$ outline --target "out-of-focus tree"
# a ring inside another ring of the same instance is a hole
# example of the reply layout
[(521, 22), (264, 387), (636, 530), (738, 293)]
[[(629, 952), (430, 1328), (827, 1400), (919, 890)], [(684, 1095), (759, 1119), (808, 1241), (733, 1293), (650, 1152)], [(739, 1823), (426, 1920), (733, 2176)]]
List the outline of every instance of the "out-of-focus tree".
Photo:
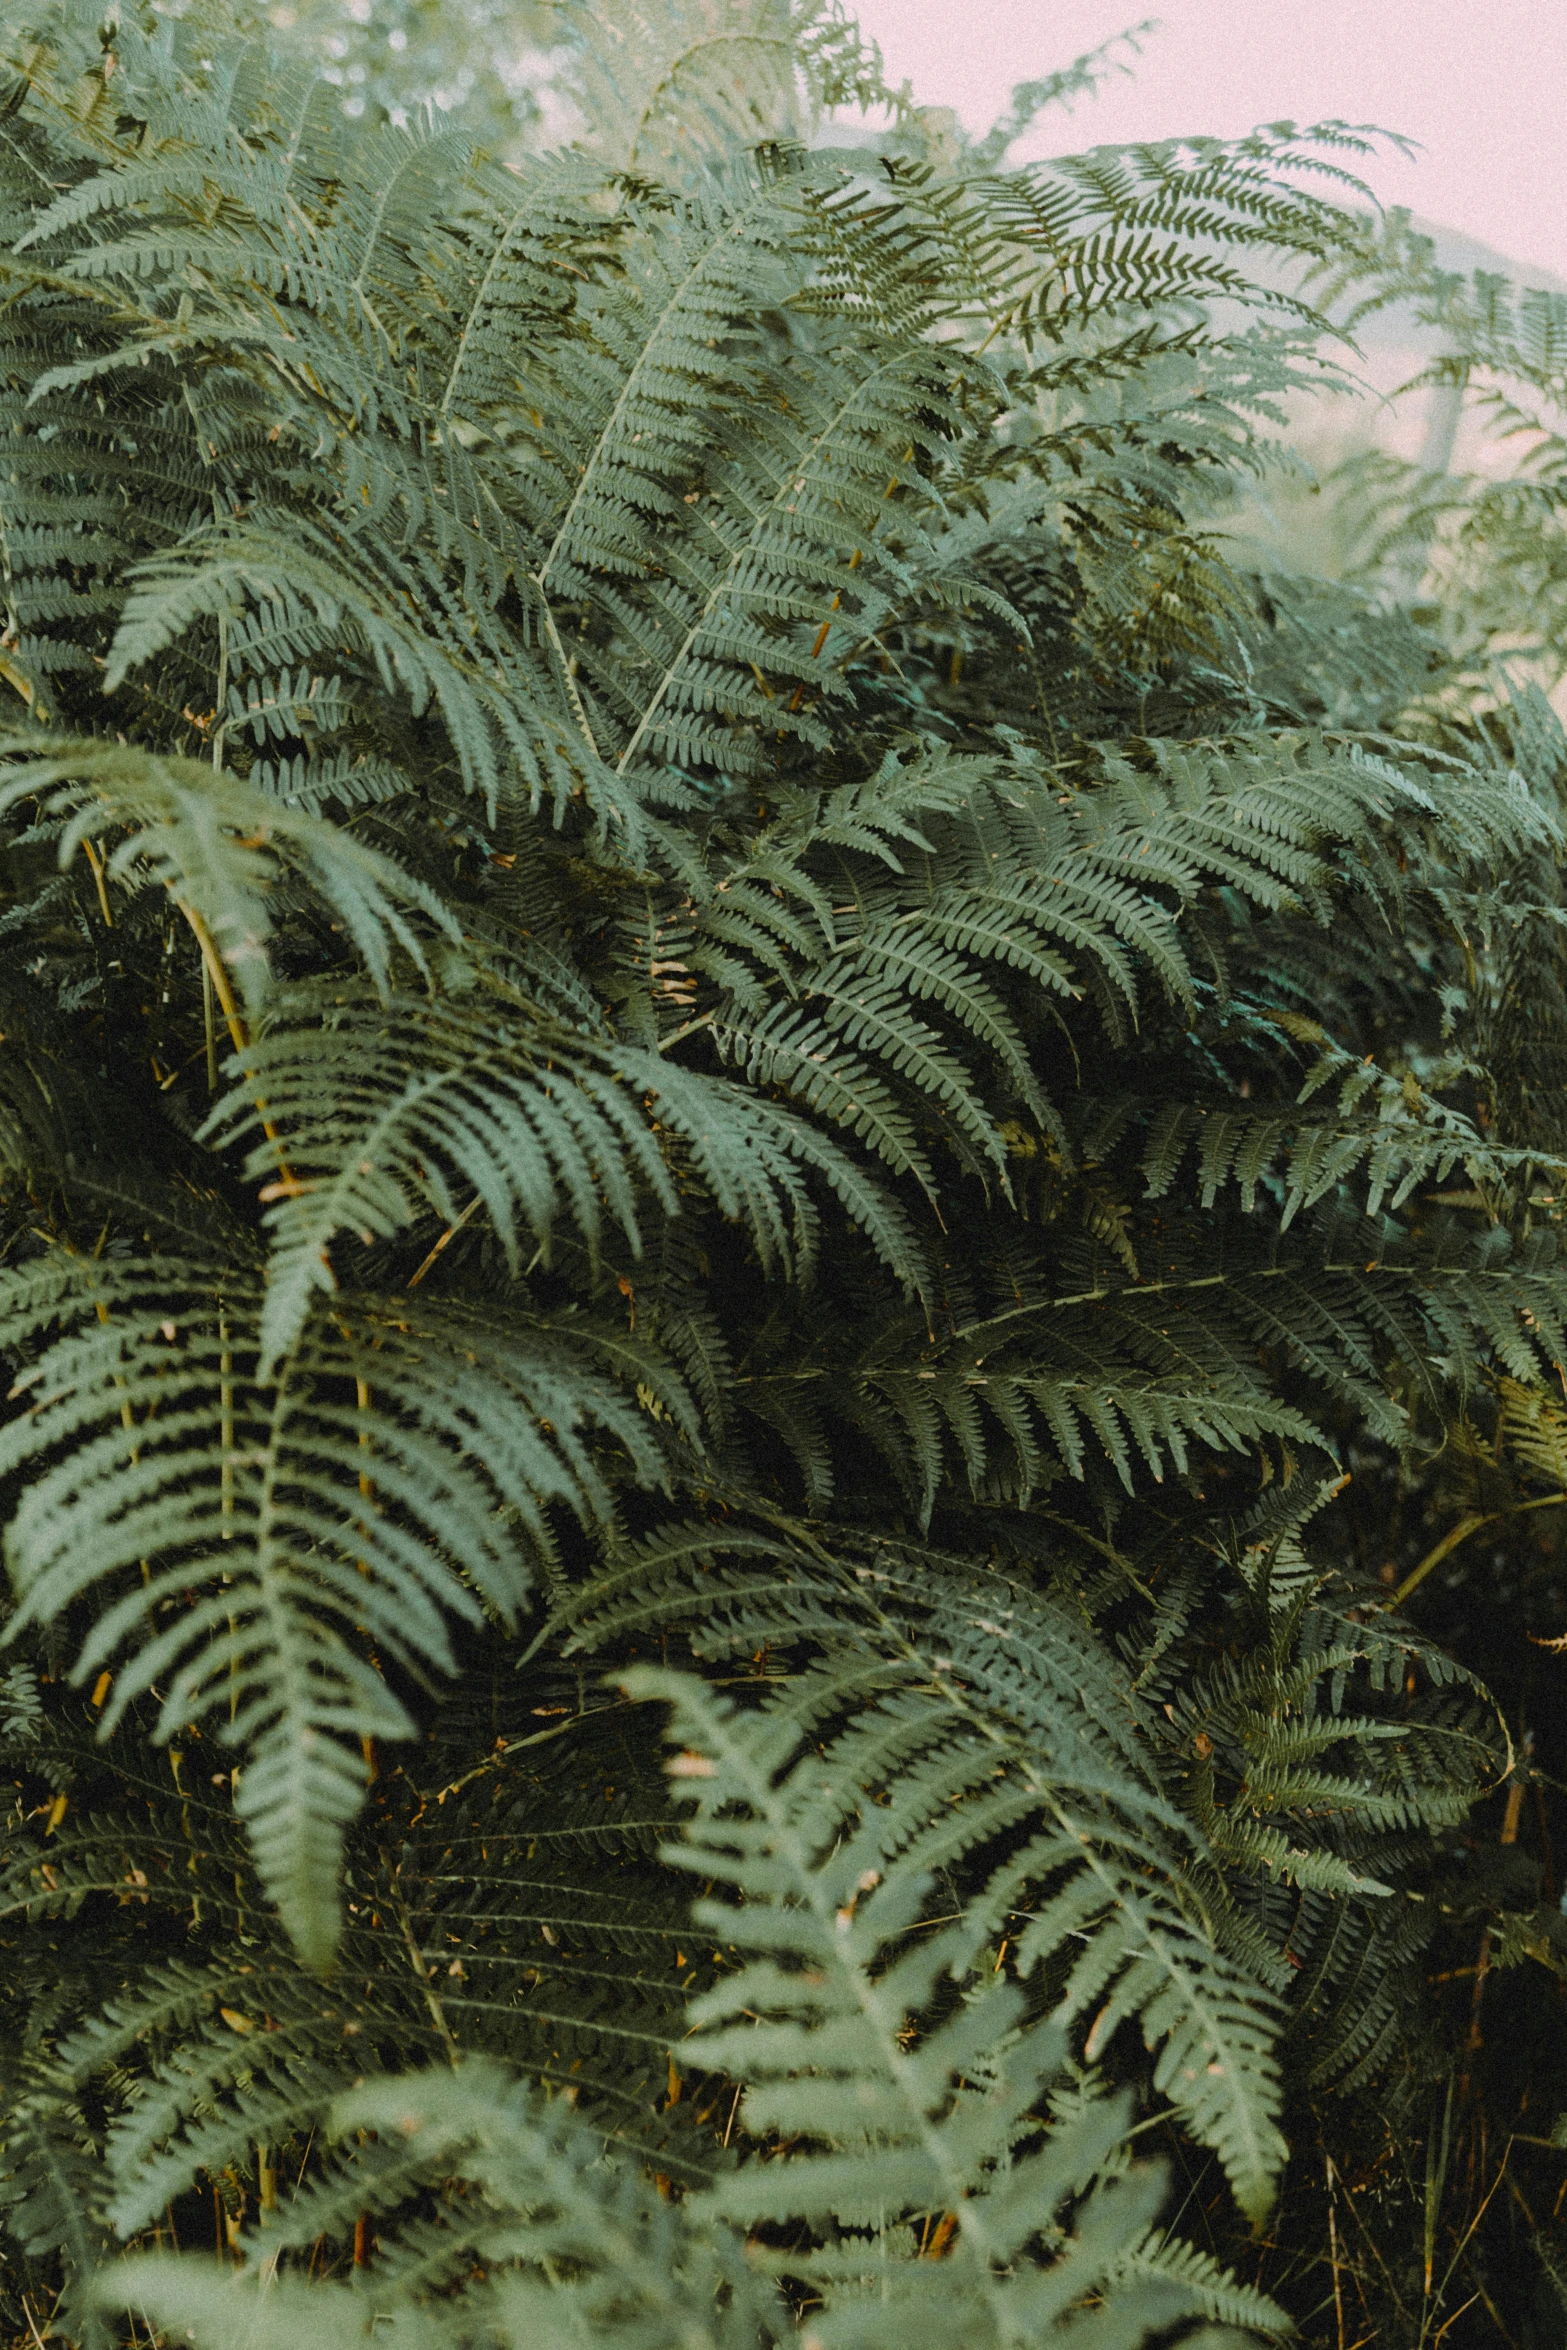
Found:
[(263, 13), (273, 28), (314, 45), (328, 80), (342, 88), (348, 113), (412, 121), (428, 110), (453, 115), (501, 156), (569, 140), (591, 122), (600, 148), (612, 123), (628, 170), (668, 169), (678, 158), (672, 148), (701, 124), (712, 135), (701, 144), (809, 139), (831, 109), (876, 107), (904, 117), (909, 93), (888, 90), (879, 52), (845, 14), (840, 0), (689, 0), (677, 10), (637, 0), (352, 0), (273, 0)]
[(426, 108), (459, 112), (488, 144), (502, 150), (549, 132), (550, 115), (538, 92), (551, 78), (554, 52), (562, 39), (561, 12), (548, 0), (277, 0), (264, 13), (275, 30), (303, 38), (318, 49), (327, 79), (343, 88), (347, 111), (352, 115), (385, 114), (395, 120), (416, 119)]

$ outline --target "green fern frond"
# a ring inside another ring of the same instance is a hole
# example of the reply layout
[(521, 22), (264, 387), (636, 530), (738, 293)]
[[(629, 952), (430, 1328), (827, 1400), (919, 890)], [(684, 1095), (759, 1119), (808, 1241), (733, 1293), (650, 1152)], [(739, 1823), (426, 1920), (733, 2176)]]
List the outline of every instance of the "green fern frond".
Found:
[[(982, 2123), (959, 2102), (942, 2124), (952, 2073), (981, 2070), (980, 2051), (1012, 2040), (1024, 2003), (1010, 1983), (995, 1980), (905, 2057), (901, 2035), (934, 2002), (944, 1973), (962, 1981), (978, 1946), (1022, 1912), (1020, 1963), (1029, 1973), (1087, 1937), (1063, 1984), (1063, 2022), (1099, 2002), (1089, 2053), (1139, 2010), (1151, 2039), (1165, 2040), (1155, 2078), (1223, 2158), (1238, 2193), (1253, 2209), (1265, 2208), (1282, 2146), (1271, 2119), (1264, 1995), (1233, 1981), (1219, 1994), (1211, 1961), (1202, 1974), (1212, 2007), (1185, 1968), (1180, 1904), (1137, 1899), (1131, 1887), (1154, 1860), (1158, 1803), (1125, 1796), (1135, 1824), (1118, 1826), (1084, 1788), (1077, 1817), (1061, 1752), (1037, 1778), (1021, 1758), (997, 1774), (1009, 1746), (964, 1717), (968, 1657), (936, 1670), (952, 1674), (952, 1695), (924, 1696), (885, 1668), (862, 1671), (852, 1698), (841, 1668), (807, 1676), (758, 1714), (735, 1714), (701, 1686), (638, 1668), (627, 1687), (669, 1699), (690, 1759), (675, 1763), (695, 1784), (696, 1820), (668, 1857), (731, 1889), (739, 1904), (704, 1902), (696, 1914), (761, 1954), (698, 2002), (699, 2054), (750, 2083), (744, 2107), (752, 2131), (806, 2132), (832, 2149), (775, 2179), (750, 2171), (710, 2192), (711, 2207), (746, 2221), (823, 2218), (830, 2209), (958, 2210), (960, 2231), (971, 2227), (953, 2165)], [(1048, 1822), (1005, 1863), (960, 1923), (926, 1926), (924, 1912), (933, 1873), (1032, 1814)], [(1039, 2060), (1023, 2034), (1010, 2076), (1020, 2101), (998, 2100), (988, 2159), (998, 2158), (1040, 2087)], [(992, 2240), (984, 2204), (972, 2214), (971, 2255), (985, 2269), (1017, 2249), (1005, 2236)], [(846, 1701), (858, 1704), (855, 1726), (821, 1737)], [(1048, 1902), (1027, 1890), (1057, 1882)]]
[(22, 1380), (28, 1407), (0, 1439), (6, 1470), (29, 1464), (32, 1480), (9, 1537), (20, 1606), (10, 1631), (59, 1615), (81, 1594), (107, 1582), (106, 1602), (73, 1668), (84, 1679), (128, 1649), (105, 1725), (159, 1683), (161, 1737), (216, 1713), (245, 1757), (237, 1797), (265, 1883), (313, 1965), (328, 1965), (340, 1930), (334, 1893), (342, 1834), (362, 1798), (361, 1740), (407, 1736), (411, 1717), (356, 1632), (417, 1678), (453, 1667), (445, 1617), (515, 1616), (528, 1593), (530, 1559), (551, 1546), (545, 1512), (556, 1502), (584, 1517), (611, 1506), (594, 1447), (598, 1428), (647, 1475), (658, 1474), (653, 1425), (593, 1370), (580, 1347), (538, 1325), (526, 1339), (455, 1308), (325, 1304), (309, 1318), (268, 1376), (257, 1365), (262, 1300), (253, 1281), (164, 1261), (127, 1271), (68, 1261), (10, 1281), (3, 1328), (13, 1346), (67, 1325)]
[(0, 814), (9, 814), (35, 799), (58, 836), (63, 867), (101, 830), (117, 836), (103, 861), (109, 878), (131, 891), (159, 887), (196, 916), (249, 1002), (259, 1003), (268, 983), (266, 891), (284, 874), (297, 873), (315, 889), (346, 930), (370, 972), (384, 982), (394, 944), (424, 969), (423, 945), (409, 915), (415, 909), (451, 937), (458, 929), (450, 913), (428, 889), (386, 857), (317, 816), (294, 810), (222, 771), (105, 742), (63, 742), (13, 737), (0, 748), (13, 754), (0, 789)]
[(591, 1245), (609, 1220), (640, 1254), (644, 1218), (677, 1213), (681, 1198), (668, 1153), (675, 1144), (680, 1172), (698, 1176), (722, 1215), (744, 1220), (766, 1265), (809, 1274), (819, 1217), (806, 1177), (817, 1175), (905, 1281), (919, 1273), (916, 1241), (901, 1211), (826, 1137), (776, 1104), (654, 1054), (637, 1053), (553, 1021), (507, 988), (482, 986), (456, 998), (357, 997), (350, 991), (276, 1002), (268, 1028), (239, 1058), (244, 1083), (217, 1106), (206, 1131), (223, 1144), (254, 1136), (247, 1172), (261, 1177), (273, 1242), (261, 1339), (263, 1371), (295, 1340), (313, 1295), (334, 1289), (329, 1250), (338, 1232), (352, 1231), (365, 1243), (398, 1235), (426, 1205), (453, 1231), (483, 1207), (515, 1273), (522, 1271), (520, 1224), (547, 1262), (556, 1218), (569, 1213)]

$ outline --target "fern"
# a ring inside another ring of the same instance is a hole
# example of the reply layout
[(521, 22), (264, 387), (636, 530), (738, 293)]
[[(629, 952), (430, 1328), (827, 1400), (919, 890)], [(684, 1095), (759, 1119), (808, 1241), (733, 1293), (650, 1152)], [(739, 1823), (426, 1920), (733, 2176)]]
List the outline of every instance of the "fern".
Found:
[[(1551, 298), (1441, 280), (1407, 226), (1352, 217), (1369, 136), (1332, 124), (1007, 166), (1024, 120), (1112, 66), (1079, 59), (971, 143), (916, 114), (837, 7), (723, 0), (571, 13), (561, 47), (581, 135), (496, 162), (494, 87), (470, 115), (373, 123), (249, 22), (54, 1), (5, 18), (0, 688), (13, 703), (0, 776), (0, 1451), (12, 1589), (0, 1730), (14, 1797), (0, 1843), (5, 2325), (116, 2340), (118, 2291), (195, 2335), (356, 2325), (371, 2306), (423, 2338), (973, 2340), (1283, 2322), (1224, 2262), (1318, 2327), (1312, 2265), (1390, 2341), (1496, 2318), (1557, 2180), (1540, 2100), (1554, 2096), (1553, 1760), (1527, 1662), (1560, 1638), (1563, 1064), (1562, 731), (1554, 716), (1562, 322)], [(1397, 295), (1450, 337), (1440, 379), (1536, 437), (1505, 483), (1338, 474), (1344, 578), (1248, 574), (1238, 522), (1310, 386), (1346, 380), (1326, 323)], [(1135, 2130), (1184, 2171), (1210, 2239), (1168, 2236)], [(103, 2264), (205, 2234), (245, 2271)], [(868, 146), (832, 148), (826, 112), (890, 104)], [(457, 19), (407, 25), (410, 90)], [(665, 1706), (687, 1760), (660, 1769)]]
[[(1155, 2074), (1201, 2137), (1217, 2144), (1239, 2194), (1255, 2209), (1264, 2208), (1277, 2152), (1261, 1994), (1226, 1974), (1216, 1953), (1195, 1967), (1189, 1938), (1202, 1927), (1134, 1886), (1162, 1843), (1158, 1802), (1118, 1783), (1100, 1757), (1112, 1814), (1086, 1833), (1095, 1784), (1071, 1788), (1084, 1763), (1052, 1754), (1047, 1772), (1002, 1768), (1006, 1745), (982, 1716), (966, 1740), (962, 1697), (932, 1706), (870, 1671), (858, 1685), (831, 1665), (772, 1707), (759, 1755), (747, 1778), (709, 1713), (702, 1717), (698, 1756), (716, 1764), (716, 1802), (744, 1800), (756, 1823), (748, 1835), (726, 1814), (700, 1835), (690, 1864), (776, 1916), (764, 1946), (826, 1975), (817, 2020), (832, 2055), (823, 2071), (791, 2052), (771, 2085), (731, 2030), (711, 2040), (714, 2065), (752, 2079), (752, 2126), (791, 2135), (805, 2127), (867, 2157), (881, 2134), (882, 2100), (899, 2096), (897, 2081), (876, 2080), (905, 2011), (925, 2005), (944, 1966), (956, 1967), (982, 1936), (1012, 1926), (1025, 1975), (1063, 1955), (1081, 1937), (1089, 1944), (1065, 1977), (1062, 2021), (1102, 1998), (1089, 2045), (1106, 2041), (1124, 2015), (1142, 2010), (1149, 2037), (1167, 2041)], [(917, 1887), (954, 1865), (959, 1851), (1012, 1835), (1042, 1811), (1038, 1828), (979, 1894), (962, 1929), (930, 1936), (906, 1963), (885, 1975), (884, 2007), (864, 2018), (862, 1996), (836, 1980), (842, 1968), (881, 1975), (877, 1960), (920, 1916), (907, 1891), (888, 1902), (877, 1892), (894, 1851)], [(712, 1992), (698, 2015), (730, 2019), (777, 2003), (776, 1957)], [(927, 2148), (926, 2201), (865, 2178), (863, 2209), (887, 2200), (945, 2209), (958, 2192)], [(840, 2175), (821, 2204), (736, 2212), (748, 2221), (823, 2216), (846, 2183)], [(807, 1787), (811, 1819), (828, 1803), (831, 1864), (819, 1878), (810, 1864), (829, 1847), (800, 1824)], [(818, 1750), (823, 1716), (858, 1701), (856, 1725)], [(878, 2042), (871, 2086), (862, 2086), (871, 2055), (853, 2044), (867, 2024)], [(941, 2102), (933, 2084), (921, 2098), (902, 2095), (933, 2110)], [(1037, 1653), (1042, 1642), (1026, 1622), (1018, 1637)], [(801, 1756), (797, 1742), (809, 1724), (818, 1740)], [(962, 1653), (949, 1664), (955, 1679), (971, 1667)], [(1075, 1865), (1086, 1842), (1096, 1858), (1079, 1872)], [(909, 2128), (887, 2124), (894, 2146)], [(921, 2161), (910, 2148), (894, 2166)], [(997, 1997), (1009, 2018), (1017, 2002)], [(1107, 1901), (1119, 1914), (1101, 1924)], [(695, 1715), (681, 1725), (698, 1738)]]
[[(255, 1288), (162, 1260), (150, 1299), (146, 1274), (70, 1263), (43, 1268), (10, 1296), (6, 1335), (13, 1345), (65, 1324), (22, 1383), (39, 1400), (6, 1431), (3, 1473), (28, 1460), (34, 1472), (11, 1535), (19, 1604), (12, 1628), (62, 1613), (90, 1584), (140, 1564), (143, 1578), (103, 1611), (74, 1668), (85, 1680), (130, 1646), (105, 1726), (161, 1679), (161, 1735), (226, 1708), (231, 1739), (246, 1750), (239, 1800), (264, 1880), (311, 1962), (326, 1965), (337, 1942), (332, 1886), (342, 1827), (356, 1807), (363, 1774), (354, 1744), (407, 1733), (409, 1712), (344, 1631), (356, 1627), (407, 1671), (453, 1667), (442, 1611), (478, 1618), (481, 1603), (514, 1620), (528, 1592), (517, 1537), (549, 1547), (547, 1504), (560, 1499), (582, 1514), (610, 1506), (587, 1433), (597, 1421), (649, 1471), (656, 1447), (637, 1415), (573, 1350), (541, 1332), (531, 1348), (470, 1314), (391, 1307), (353, 1322), (338, 1308), (312, 1318), (265, 1374), (258, 1363), (260, 1299)], [(397, 1417), (369, 1418), (377, 1386), (397, 1395)]]
[[(882, 2343), (911, 2321), (979, 2340), (1017, 2341), (1066, 2323), (1089, 2297), (1108, 2302), (1127, 2341), (1201, 2313), (1273, 2328), (1280, 2312), (1150, 2226), (1160, 2183), (1115, 2161), (1127, 2118), (1121, 2100), (1089, 2096), (1047, 2121), (1037, 2108), (1062, 2056), (1058, 2028), (1019, 2031), (1022, 2001), (1013, 1986), (979, 1980), (946, 2019), (910, 2034), (945, 1971), (963, 1965), (952, 1934), (926, 1936), (886, 1970), (875, 1962), (889, 1941), (907, 1943), (926, 1882), (917, 1854), (879, 1845), (890, 1872), (852, 1872), (865, 1850), (819, 1862), (838, 1810), (828, 1786), (803, 1808), (776, 1788), (777, 1724), (715, 1709), (700, 1684), (643, 1675), (640, 1690), (676, 1698), (676, 1732), (706, 1735), (671, 1764), (681, 1781), (716, 1780), (672, 1858), (732, 1880), (736, 1865), (761, 1897), (740, 1911), (708, 1902), (709, 1923), (740, 1923), (757, 1956), (698, 2007), (685, 2056), (717, 2066), (746, 2058), (748, 2123), (818, 2142), (784, 2167), (758, 2159), (717, 2173), (672, 2207), (635, 2175), (605, 2163), (600, 2136), (564, 2101), (546, 2102), (480, 2065), (355, 2088), (334, 2107), (333, 2131), (380, 2142), (294, 2201), (256, 2242), (263, 2300), (252, 2309), (258, 2274), (220, 2282), (193, 2263), (143, 2262), (121, 2270), (107, 2288), (199, 2339), (221, 2340), (232, 2325), (340, 2326), (339, 2288), (305, 2288), (277, 2274), (279, 2262), (372, 2209), (384, 2230), (422, 2184), (439, 2186), (439, 2214), (387, 2244), (377, 2299), (427, 2329), (569, 2325), (649, 2339), (769, 2340), (786, 2328), (786, 2306), (764, 2279), (769, 2268), (811, 2291), (823, 2339)], [(821, 2245), (747, 2261), (739, 2224), (802, 2218)], [(438, 2289), (477, 2262), (481, 2279), (452, 2303)], [(751, 2019), (736, 2032), (720, 2022), (740, 2004)], [(934, 2273), (924, 2260), (940, 2226), (942, 2261)], [(484, 2188), (481, 2203), (452, 2191), (459, 2180)]]
[(456, 925), (434, 897), (387, 858), (346, 837), (339, 828), (199, 766), (91, 743), (53, 745), (22, 737), (0, 746), (24, 755), (10, 765), (0, 797), (0, 815), (35, 800), (38, 829), (58, 837), (60, 864), (68, 865), (95, 833), (119, 834), (108, 851), (96, 850), (101, 907), (113, 922), (110, 880), (137, 894), (162, 886), (190, 924), (221, 990), (232, 973), (246, 999), (259, 1002), (266, 988), (265, 943), (270, 926), (263, 893), (294, 872), (318, 891), (374, 976), (384, 980), (394, 944), (425, 967), (419, 938), (402, 909), (415, 905), (451, 934)]
[[(790, 2324), (787, 2305), (751, 2272), (738, 2231), (684, 2208), (662, 2207), (652, 2187), (604, 2166), (595, 2137), (565, 2107), (534, 2103), (494, 2076), (472, 2067), (447, 2080), (413, 2077), (342, 2099), (333, 2114), (338, 2131), (373, 2131), (390, 2142), (368, 2177), (353, 2174), (286, 2219), (277, 2250), (301, 2241), (303, 2224), (343, 2222), (346, 2189), (390, 2204), (429, 2177), (481, 2187), (485, 2217), (469, 2216), (454, 2196), (449, 2217), (398, 2242), (376, 2297), (384, 2315), (419, 2326), (428, 2340), (461, 2339), (476, 2321), (510, 2339), (550, 2325), (649, 2342), (749, 2343), (783, 2338)], [(981, 2341), (1066, 2329), (1085, 2300), (1103, 2301), (1127, 2343), (1209, 2309), (1254, 2325), (1280, 2320), (1269, 2303), (1166, 2244), (1144, 2224), (1158, 2183), (1144, 2176), (1099, 2187), (1082, 2205), (1070, 2236), (1053, 2228), (1058, 2257), (988, 2280), (978, 2258), (960, 2253), (934, 2275), (939, 2311), (982, 2324)], [(222, 2343), (239, 2324), (254, 2341), (326, 2342), (357, 2310), (349, 2289), (257, 2275), (222, 2280), (205, 2263), (144, 2260), (124, 2266), (104, 2298), (122, 2295), (196, 2342)], [(1046, 2226), (1091, 2182), (1123, 2120), (1114, 2106), (1084, 2115), (1051, 2157), (1033, 2156), (1007, 2198), (1011, 2231)], [(932, 2275), (905, 2254), (880, 2268), (891, 2295), (842, 2288), (843, 2261), (801, 2264), (838, 2287), (817, 2315), (823, 2340), (880, 2343), (906, 2294), (932, 2292)], [(455, 2304), (431, 2292), (476, 2259), (486, 2266)], [(1040, 2078), (1037, 2057), (1027, 2088), (1014, 2058), (1011, 2103), (1023, 2104)], [(991, 2228), (992, 2244), (1006, 2243), (1008, 2220)], [(964, 2149), (976, 2171), (990, 2148)]]

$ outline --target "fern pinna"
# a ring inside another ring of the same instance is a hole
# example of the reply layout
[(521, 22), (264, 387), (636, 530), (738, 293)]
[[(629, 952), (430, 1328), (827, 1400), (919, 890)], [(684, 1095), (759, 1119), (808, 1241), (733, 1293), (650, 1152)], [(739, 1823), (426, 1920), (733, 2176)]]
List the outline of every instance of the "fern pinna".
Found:
[[(812, 109), (883, 96), (875, 57), (834, 9), (714, 1), (574, 24), (581, 139), (503, 169), (457, 123), (354, 124), (303, 59), (201, 17), (62, 5), (6, 16), (3, 560), (3, 1271), (11, 1653), (1, 1724), (18, 1794), (3, 1849), (6, 2291), (83, 2343), (113, 2342), (124, 2310), (199, 2342), (334, 2339), (364, 2306), (424, 2339), (1017, 2343), (1088, 2322), (1127, 2344), (1196, 2323), (1276, 2331), (1344, 2295), (1282, 2231), (1254, 2288), (1225, 2268), (1288, 2179), (1299, 2210), (1360, 2160), (1401, 2228), (1411, 2147), (1442, 2107), (1445, 1952), (1558, 1964), (1562, 1933), (1525, 1866), (1462, 1871), (1454, 1854), (1524, 1750), (1463, 1646), (1402, 1614), (1473, 1532), (1556, 1506), (1563, 1312), (1550, 1026), (1520, 975), (1560, 935), (1561, 734), (1542, 694), (1348, 585), (1248, 578), (1226, 561), (1221, 526), (1292, 396), (1335, 363), (1298, 281), (1380, 265), (1349, 217), (1358, 136), (1333, 125), (1004, 169), (1006, 139), (943, 146), (900, 99), (878, 145), (836, 149)], [(1200, 2187), (1208, 2242), (1165, 2235), (1144, 2133)], [(1425, 2178), (1426, 2277), (1443, 2220), (1446, 2151)], [(200, 2228), (239, 2275), (168, 2258)], [(1089, 58), (1013, 109), (1092, 85)]]

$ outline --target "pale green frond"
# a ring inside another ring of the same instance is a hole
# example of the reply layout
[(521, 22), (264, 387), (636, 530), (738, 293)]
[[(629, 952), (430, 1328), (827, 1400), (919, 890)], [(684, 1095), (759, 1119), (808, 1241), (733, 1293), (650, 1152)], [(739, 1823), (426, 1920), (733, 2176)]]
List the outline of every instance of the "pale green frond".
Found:
[[(1106, 1774), (1108, 1806), (1067, 1766), (1067, 1753), (997, 1768), (1011, 1743), (986, 1734), (959, 1694), (978, 1658), (971, 1648), (948, 1688), (928, 1695), (886, 1663), (852, 1674), (828, 1665), (757, 1714), (727, 1712), (701, 1685), (638, 1669), (627, 1686), (675, 1703), (675, 1734), (688, 1745), (695, 1819), (669, 1857), (728, 1888), (738, 1906), (706, 1900), (697, 1914), (758, 1954), (704, 1997), (696, 2011), (712, 2061), (745, 2079), (752, 2130), (803, 2131), (830, 2150), (776, 2178), (747, 2172), (711, 2192), (711, 2207), (753, 2223), (842, 2210), (852, 2170), (860, 2209), (958, 2210), (960, 2231), (982, 2271), (1017, 2248), (983, 2203), (964, 2203), (958, 2148), (998, 2158), (1039, 2089), (1042, 2051), (1016, 2035), (1023, 2002), (1008, 1983), (973, 1984), (965, 2010), (910, 2047), (905, 2034), (932, 2002), (944, 1972), (963, 1980), (977, 1944), (1012, 1925), (1028, 1970), (1065, 1943), (1087, 1942), (1068, 1980), (1062, 2024), (1098, 2005), (1089, 2055), (1132, 2013), (1160, 2048), (1156, 2079), (1223, 2159), (1239, 2196), (1253, 2209), (1265, 2208), (1284, 2148), (1275, 2123), (1266, 1997), (1235, 1972), (1221, 1988), (1214, 1955), (1194, 1964), (1202, 1928), (1176, 1898), (1139, 1887), (1158, 1850), (1161, 1805), (1124, 1784), (1084, 1722), (1076, 1769)], [(1033, 1818), (1040, 1826), (961, 1923), (906, 1939), (924, 1914), (933, 1875), (957, 1855)], [(953, 2074), (999, 2065), (1013, 2086), (984, 2121), (959, 2098), (942, 2122)], [(1013, 1618), (1026, 1641), (1031, 1609), (1005, 1609), (989, 1633), (1004, 1640)], [(852, 1701), (853, 1724), (830, 1729)], [(1013, 2072), (997, 2043), (1015, 2048)]]
[(0, 813), (11, 814), (35, 800), (58, 829), (60, 864), (67, 865), (93, 837), (108, 834), (107, 868), (116, 883), (130, 890), (161, 886), (175, 903), (198, 916), (248, 1001), (259, 1004), (268, 986), (268, 892), (283, 875), (297, 874), (317, 892), (352, 940), (373, 977), (384, 983), (394, 944), (423, 968), (423, 947), (410, 915), (416, 911), (452, 937), (458, 925), (433, 893), (389, 858), (317, 816), (287, 806), (222, 771), (104, 741), (54, 742), (15, 736), (0, 748), (13, 754), (0, 785)]
[(258, 1364), (262, 1296), (254, 1283), (195, 1265), (120, 1269), (59, 1259), (8, 1284), (3, 1325), (13, 1344), (65, 1326), (24, 1378), (25, 1407), (0, 1438), (0, 1460), (30, 1476), (7, 1546), (20, 1602), (10, 1637), (96, 1591), (100, 1609), (73, 1668), (83, 1680), (122, 1656), (107, 1728), (143, 1693), (157, 1692), (160, 1737), (215, 1715), (243, 1756), (237, 1797), (266, 1886), (312, 1964), (329, 1963), (340, 1931), (334, 1884), (343, 1831), (363, 1793), (360, 1741), (408, 1736), (413, 1724), (360, 1635), (418, 1679), (454, 1666), (446, 1619), (516, 1618), (552, 1504), (586, 1518), (611, 1506), (597, 1452), (596, 1431), (656, 1475), (652, 1426), (592, 1367), (580, 1344), (537, 1325), (527, 1336), (450, 1306), (324, 1302), (268, 1374)]

